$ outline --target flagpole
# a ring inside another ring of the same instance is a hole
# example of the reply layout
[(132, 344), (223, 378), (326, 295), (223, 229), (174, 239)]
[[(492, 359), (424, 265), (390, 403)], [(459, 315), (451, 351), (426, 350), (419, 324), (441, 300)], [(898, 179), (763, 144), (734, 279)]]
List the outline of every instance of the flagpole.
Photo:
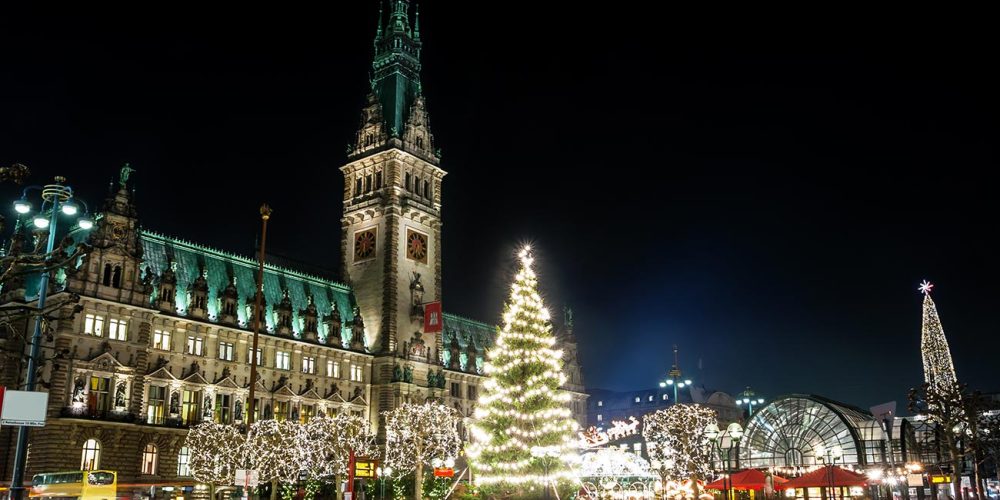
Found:
[(247, 434), (254, 421), (254, 412), (258, 410), (255, 401), (255, 390), (257, 378), (258, 351), (260, 322), (262, 315), (260, 310), (262, 301), (266, 238), (268, 221), (272, 212), (271, 208), (266, 203), (261, 205), (260, 212), (262, 221), (261, 240), (259, 254), (259, 264), (255, 296), (255, 306), (253, 310), (252, 332), (253, 338), (249, 359), (250, 365), (250, 381), (247, 423)]

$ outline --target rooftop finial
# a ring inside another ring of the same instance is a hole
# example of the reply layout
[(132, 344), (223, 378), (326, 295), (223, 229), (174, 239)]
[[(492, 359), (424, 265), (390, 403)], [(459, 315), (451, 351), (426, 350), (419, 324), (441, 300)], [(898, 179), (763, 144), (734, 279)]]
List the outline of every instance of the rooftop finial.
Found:
[(419, 12), (419, 4), (415, 4), (414, 32), (414, 36), (415, 40), (419, 40), (420, 38)]
[(376, 43), (380, 41), (382, 36), (383, 28), (383, 12), (384, 0), (379, 0), (379, 14), (377, 26), (376, 40), (375, 38)]

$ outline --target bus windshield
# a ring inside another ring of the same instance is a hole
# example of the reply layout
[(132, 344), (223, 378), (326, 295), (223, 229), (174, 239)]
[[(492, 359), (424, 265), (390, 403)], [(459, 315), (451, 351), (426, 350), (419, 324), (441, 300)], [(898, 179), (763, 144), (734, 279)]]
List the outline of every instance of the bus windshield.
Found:
[(114, 474), (110, 472), (90, 472), (88, 478), (88, 483), (91, 485), (108, 485), (114, 483)]

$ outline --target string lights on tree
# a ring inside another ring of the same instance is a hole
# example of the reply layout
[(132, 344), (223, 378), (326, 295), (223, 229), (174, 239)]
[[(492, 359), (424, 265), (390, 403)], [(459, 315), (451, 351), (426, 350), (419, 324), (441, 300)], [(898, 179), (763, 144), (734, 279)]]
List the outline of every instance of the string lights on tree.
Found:
[(646, 442), (653, 467), (660, 475), (662, 480), (679, 482), (690, 479), (694, 482), (707, 476), (711, 469), (711, 458), (712, 450), (707, 441), (704, 432), (708, 425), (718, 423), (715, 411), (705, 406), (694, 404), (681, 404), (646, 415), (643, 420), (643, 436)]
[(440, 403), (429, 401), (423, 404), (408, 403), (390, 411), (384, 412), (386, 437), (385, 450), (385, 463), (394, 470), (397, 477), (413, 470), (415, 475), (415, 491), (414, 498), (422, 498), (423, 470), (425, 466), (431, 466), (432, 462), (453, 463), (458, 454), (461, 441), (457, 429), (460, 417), (455, 410)]
[(470, 426), (475, 440), (467, 449), (480, 485), (501, 484), (521, 488), (537, 485), (546, 490), (560, 482), (577, 480), (571, 468), (578, 462), (576, 435), (578, 426), (569, 409), (570, 395), (559, 388), (568, 380), (563, 372), (562, 351), (555, 347), (556, 340), (549, 324), (550, 317), (537, 288), (537, 276), (532, 268), (533, 260), (529, 246), (519, 252), (520, 268), (514, 280), (495, 344), (487, 353), (484, 371), (487, 376), (475, 412), (476, 422)]
[(184, 444), (188, 448), (189, 458), (189, 468), (192, 475), (197, 481), (214, 485), (229, 485), (233, 484), (236, 468), (242, 468), (242, 451), (244, 447), (244, 435), (234, 426), (223, 425), (212, 422), (206, 422), (193, 427), (189, 431)]
[(924, 294), (921, 340), (921, 352), (926, 383), (944, 388), (953, 385), (957, 380), (952, 358), (947, 340), (934, 302), (930, 293), (935, 285), (925, 280), (918, 289)]

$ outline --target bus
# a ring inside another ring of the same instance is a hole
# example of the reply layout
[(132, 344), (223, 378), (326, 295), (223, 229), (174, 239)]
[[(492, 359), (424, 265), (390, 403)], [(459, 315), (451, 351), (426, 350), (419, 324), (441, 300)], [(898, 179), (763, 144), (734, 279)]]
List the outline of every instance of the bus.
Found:
[(33, 477), (29, 498), (35, 498), (49, 500), (63, 499), (86, 500), (115, 500), (117, 491), (117, 475), (115, 471), (99, 470), (80, 471), (37, 474)]

